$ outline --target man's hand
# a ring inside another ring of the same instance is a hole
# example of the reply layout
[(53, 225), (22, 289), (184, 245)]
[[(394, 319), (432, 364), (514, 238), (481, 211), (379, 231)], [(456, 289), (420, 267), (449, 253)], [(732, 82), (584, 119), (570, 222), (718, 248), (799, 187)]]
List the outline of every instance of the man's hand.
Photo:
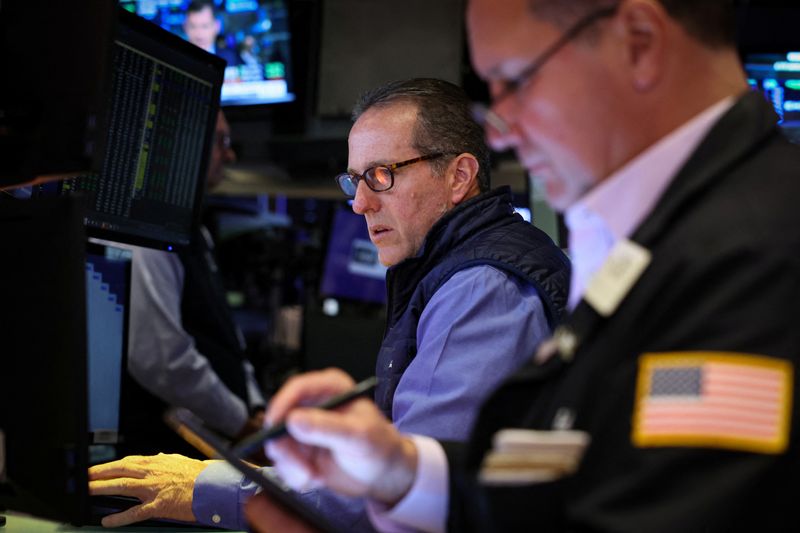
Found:
[(372, 401), (357, 399), (333, 411), (300, 407), (319, 403), (354, 386), (353, 380), (345, 373), (335, 368), (319, 372), (313, 372), (292, 378), (272, 399), (266, 418), (269, 425), (285, 419), (291, 438), (282, 438), (268, 443), (265, 450), (268, 456), (274, 460), (276, 470), (289, 485), (296, 489), (325, 486), (347, 495), (364, 496), (389, 505), (396, 503), (407, 493), (414, 481), (417, 459), (416, 448), (411, 440), (402, 436), (389, 421), (384, 418)]
[(116, 527), (154, 518), (165, 518), (190, 522), (196, 522), (192, 509), (193, 492), (195, 479), (208, 463), (175, 454), (160, 454), (155, 456), (129, 456), (117, 461), (90, 467), (89, 472), (89, 489), (91, 495), (115, 495), (130, 496), (139, 499), (141, 503), (122, 512), (106, 516), (101, 520), (104, 527)]

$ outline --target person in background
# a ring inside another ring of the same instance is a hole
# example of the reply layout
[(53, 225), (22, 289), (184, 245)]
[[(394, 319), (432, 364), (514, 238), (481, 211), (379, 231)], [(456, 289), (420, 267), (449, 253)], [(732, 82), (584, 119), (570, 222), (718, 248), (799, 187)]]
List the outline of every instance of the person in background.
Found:
[(192, 0), (187, 7), (183, 28), (189, 42), (203, 49), (224, 59), (229, 67), (242, 65), (243, 61), (235, 49), (223, 45), (225, 41), (220, 38), (221, 25), (215, 14), (213, 5), (210, 1)]
[[(260, 428), (265, 401), (246, 355), (244, 338), (231, 313), (213, 254), (214, 244), (207, 229), (201, 225), (189, 248), (175, 253), (138, 247), (134, 248), (131, 279), (131, 298), (128, 370), (138, 386), (122, 400), (128, 435), (120, 449), (126, 454), (144, 454), (165, 451), (179, 451), (190, 454), (197, 453), (163, 423), (162, 414), (169, 405), (189, 409), (230, 439), (237, 440)], [(217, 116), (214, 140), (205, 184), (210, 191), (223, 180), (223, 166), (236, 160), (230, 145), (230, 128), (221, 110)]]
[[(365, 217), (370, 236), (387, 271), (388, 302), (387, 329), (378, 357), (376, 372), (380, 381), (375, 397), (385, 415), (401, 429), (444, 439), (465, 440), (479, 405), (504, 377), (519, 367), (559, 321), (565, 306), (570, 262), (548, 237), (514, 212), (508, 187), (490, 190), (489, 155), (481, 127), (471, 117), (468, 98), (458, 86), (436, 79), (412, 79), (389, 83), (363, 95), (353, 112), (354, 123), (349, 136), (348, 170), (336, 177), (343, 192), (353, 198), (353, 210)], [(233, 528), (245, 528), (241, 505), (257, 488), (223, 462), (208, 463), (163, 455), (152, 458), (130, 459), (90, 470), (90, 489), (96, 494), (127, 494), (142, 498), (146, 505), (104, 519), (105, 525), (120, 525), (151, 517), (174, 518)], [(339, 527), (354, 531), (372, 531), (362, 501), (321, 490), (303, 492), (302, 499), (322, 512)], [(132, 484), (127, 477), (142, 479)]]
[(255, 37), (251, 35), (246, 35), (243, 40), (240, 46), (240, 56), (242, 59), (243, 63), (253, 68), (260, 68), (260, 60), (258, 56), (259, 50)]
[[(796, 492), (786, 489), (800, 480), (798, 390), (800, 291), (800, 209), (800, 149), (782, 136), (771, 104), (749, 90), (733, 38), (733, 2), (721, 0), (471, 0), (467, 17), (473, 65), (489, 85), (493, 103), (482, 114), (492, 146), (513, 149), (531, 174), (543, 180), (550, 204), (565, 212), (574, 264), (570, 316), (519, 372), (507, 380), (483, 406), (467, 446), (402, 434), (365, 398), (332, 412), (300, 407), (351, 388), (352, 382), (333, 372), (297, 377), (273, 397), (267, 415), (269, 425), (285, 419), (291, 437), (269, 442), (266, 451), (291, 487), (324, 486), (369, 499), (374, 523), (382, 530), (467, 531), (787, 531), (800, 529)], [(247, 508), (256, 530), (269, 530), (269, 500), (257, 496)], [(530, 428), (516, 434), (517, 455), (495, 445), (503, 428)]]

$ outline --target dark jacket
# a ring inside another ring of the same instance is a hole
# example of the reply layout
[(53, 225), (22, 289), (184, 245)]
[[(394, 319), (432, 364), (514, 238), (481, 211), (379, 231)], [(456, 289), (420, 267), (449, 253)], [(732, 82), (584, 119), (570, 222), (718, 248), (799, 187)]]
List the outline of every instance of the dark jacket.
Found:
[[(715, 351), (755, 354), (770, 361), (790, 361), (789, 377), (796, 383), (800, 349), (800, 208), (800, 148), (789, 144), (776, 127), (774, 112), (758, 94), (747, 94), (721, 118), (681, 170), (632, 239), (653, 252), (651, 264), (611, 318), (602, 318), (583, 300), (566, 322), (580, 341), (572, 359), (556, 356), (539, 366), (531, 363), (510, 379), (483, 407), (468, 449), (448, 444), (448, 459), (451, 463), (450, 530), (532, 531), (795, 531), (800, 529), (797, 507), (797, 484), (800, 477), (798, 414), (789, 415), (789, 449), (773, 454), (720, 448), (716, 446), (636, 446), (631, 437), (640, 354), (658, 352)], [(482, 489), (474, 478), (494, 432), (503, 427), (553, 428), (557, 412), (574, 414), (574, 428), (588, 432), (592, 440), (576, 474), (554, 482), (515, 488)], [(786, 401), (797, 410), (797, 391), (790, 386)]]
[(181, 312), (183, 328), (194, 338), (196, 349), (207, 358), (215, 372), (229, 389), (248, 405), (248, 400), (246, 380), (243, 364), (246, 358), (244, 339), (227, 302), (225, 291), (213, 254), (213, 244), (203, 232), (199, 232), (190, 248), (181, 252), (179, 256), (185, 272), (181, 303)]
[(377, 374), (381, 381), (375, 395), (377, 404), (390, 420), (392, 416), (392, 401), (398, 382), (417, 353), (416, 331), (419, 319), (427, 303), (439, 288), (460, 270), (479, 265), (491, 265), (535, 287), (546, 312), (551, 328), (561, 319), (568, 293), (570, 268), (567, 258), (548, 236), (514, 213), (509, 188), (503, 187), (471, 199), (455, 207), (434, 224), (428, 234), (421, 250), (414, 256), (390, 268), (387, 273), (387, 327), (377, 362)]

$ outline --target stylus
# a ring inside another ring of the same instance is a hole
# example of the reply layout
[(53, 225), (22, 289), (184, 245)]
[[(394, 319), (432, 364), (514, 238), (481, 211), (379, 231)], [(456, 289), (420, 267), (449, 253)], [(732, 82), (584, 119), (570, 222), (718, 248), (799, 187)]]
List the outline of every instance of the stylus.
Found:
[[(254, 451), (261, 445), (267, 441), (287, 435), (288, 431), (285, 423), (282, 422), (274, 426), (260, 430), (245, 438), (232, 448), (233, 453), (240, 457), (245, 457)], [(378, 382), (378, 378), (373, 376), (360, 382), (354, 387), (346, 392), (333, 397), (315, 407), (325, 410), (330, 410), (341, 406), (357, 398), (372, 392)]]

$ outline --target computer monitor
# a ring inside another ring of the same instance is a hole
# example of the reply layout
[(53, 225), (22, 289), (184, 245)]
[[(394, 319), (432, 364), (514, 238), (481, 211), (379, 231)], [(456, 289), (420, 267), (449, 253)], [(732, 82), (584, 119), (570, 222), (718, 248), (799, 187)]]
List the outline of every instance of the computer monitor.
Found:
[(382, 303), (386, 301), (385, 267), (379, 262), (377, 249), (371, 242), (364, 217), (356, 214), (348, 207), (341, 207), (334, 212), (327, 245), (320, 289), (321, 297), (340, 298), (363, 302)]
[(85, 266), (88, 356), (88, 404), (89, 410), (88, 429), (90, 436), (90, 464), (115, 459), (116, 451), (113, 446), (120, 440), (120, 414), (122, 378), (127, 358), (127, 349), (131, 267), (132, 253), (130, 249), (119, 248), (106, 243), (90, 242), (87, 246), (87, 253)]
[(188, 245), (199, 220), (225, 62), (143, 19), (121, 9), (114, 51), (112, 93), (108, 117), (107, 146), (101, 172), (73, 179), (39, 185), (35, 192), (37, 196), (60, 195), (81, 192), (89, 197), (90, 207), (86, 220), (89, 235), (118, 242), (138, 244), (164, 249)]
[(744, 58), (744, 65), (750, 86), (755, 90), (760, 91), (773, 106), (779, 118), (779, 124), (792, 142), (800, 143), (800, 43), (795, 51), (768, 53), (745, 53)]
[(2, 262), (0, 269), (7, 299), (0, 315), (3, 325), (0, 400), (0, 510), (12, 509), (47, 518), (81, 524), (91, 521), (86, 470), (90, 465), (119, 458), (115, 446), (124, 434), (120, 413), (127, 349), (132, 251), (108, 243), (86, 242), (84, 224), (85, 198), (76, 196), (4, 202), (0, 214), (0, 243), (16, 259)]
[[(199, 46), (209, 46), (209, 50), (226, 60), (225, 81), (222, 88), (221, 101), (223, 105), (257, 105), (290, 102), (295, 99), (293, 83), (291, 53), (291, 32), (289, 20), (290, 3), (283, 0), (216, 0), (204, 2), (191, 2), (187, 0), (120, 0), (120, 4), (127, 10), (151, 21), (171, 32), (184, 38), (195, 41)], [(187, 21), (187, 14), (191, 4), (192, 13)], [(193, 31), (202, 33), (191, 36)]]
[(87, 399), (85, 232), (85, 199), (81, 197), (61, 197), (21, 201), (4, 201), (0, 209), (0, 245), (4, 253), (0, 266), (3, 300), (0, 310), (2, 333), (0, 350), (0, 509), (12, 509), (47, 518), (80, 523), (87, 508), (87, 464), (88, 460)]

